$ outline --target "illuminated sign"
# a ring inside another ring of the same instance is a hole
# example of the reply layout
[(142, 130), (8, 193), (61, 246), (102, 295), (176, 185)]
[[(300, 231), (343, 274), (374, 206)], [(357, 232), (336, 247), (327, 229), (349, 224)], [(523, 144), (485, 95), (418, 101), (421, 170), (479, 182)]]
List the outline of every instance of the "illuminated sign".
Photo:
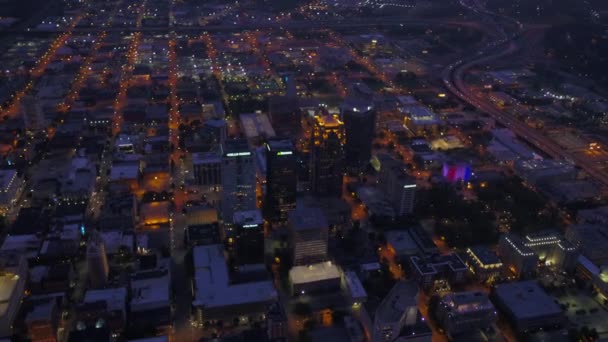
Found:
[(228, 157), (233, 157), (246, 156), (250, 156), (251, 154), (251, 152), (238, 152), (236, 153), (229, 153), (225, 155)]
[(248, 225), (244, 225), (241, 227), (246, 228), (256, 228), (259, 226), (256, 224), (246, 224)]
[(403, 188), (416, 188), (417, 185), (416, 184), (413, 184), (409, 185), (404, 185)]
[(278, 151), (276, 155), (278, 156), (291, 155), (294, 153), (291, 151)]

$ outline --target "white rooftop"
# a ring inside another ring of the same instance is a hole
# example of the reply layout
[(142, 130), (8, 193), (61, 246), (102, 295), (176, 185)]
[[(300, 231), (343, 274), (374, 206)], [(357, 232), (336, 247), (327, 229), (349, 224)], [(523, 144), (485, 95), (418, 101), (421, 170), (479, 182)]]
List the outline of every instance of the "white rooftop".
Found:
[(305, 266), (293, 266), (289, 272), (289, 278), (293, 284), (301, 284), (317, 282), (325, 280), (340, 278), (341, 273), (337, 266), (328, 260), (327, 262), (323, 262)]

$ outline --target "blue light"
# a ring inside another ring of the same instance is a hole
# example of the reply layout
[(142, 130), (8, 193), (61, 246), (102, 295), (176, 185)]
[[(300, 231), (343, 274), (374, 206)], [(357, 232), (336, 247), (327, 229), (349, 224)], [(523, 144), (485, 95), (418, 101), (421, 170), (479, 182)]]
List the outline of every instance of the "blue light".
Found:
[(80, 231), (81, 235), (85, 235), (86, 231), (86, 230), (84, 225), (81, 225), (80, 227)]

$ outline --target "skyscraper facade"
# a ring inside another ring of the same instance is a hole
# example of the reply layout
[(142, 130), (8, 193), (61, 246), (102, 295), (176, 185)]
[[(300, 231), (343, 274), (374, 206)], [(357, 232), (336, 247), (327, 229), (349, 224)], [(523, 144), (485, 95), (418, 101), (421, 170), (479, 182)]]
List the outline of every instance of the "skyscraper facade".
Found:
[(341, 197), (344, 168), (344, 153), (345, 133), (344, 124), (337, 115), (328, 114), (321, 111), (313, 117), (311, 140), (311, 156), (310, 160), (311, 164), (310, 170), (311, 182), (311, 186), (313, 193), (319, 196), (337, 197)]
[(253, 160), (253, 155), (246, 140), (242, 139), (226, 140), (223, 146), (223, 150), (221, 171), (222, 175), (221, 179), (222, 187), (221, 215), (224, 223), (232, 223), (235, 212), (240, 211), (256, 209), (255, 167)]
[(361, 172), (369, 164), (371, 157), (372, 144), (374, 136), (375, 128), (376, 113), (371, 103), (364, 101), (348, 101), (343, 104), (341, 108), (341, 116), (344, 123), (346, 137), (345, 150), (345, 160), (347, 169), (352, 172)]
[(297, 183), (296, 164), (297, 161), (293, 144), (290, 139), (274, 139), (267, 142), (266, 163), (266, 192), (264, 210), (265, 217), (272, 222), (284, 222), (287, 218), (287, 211), (295, 208), (296, 198), (296, 187)]

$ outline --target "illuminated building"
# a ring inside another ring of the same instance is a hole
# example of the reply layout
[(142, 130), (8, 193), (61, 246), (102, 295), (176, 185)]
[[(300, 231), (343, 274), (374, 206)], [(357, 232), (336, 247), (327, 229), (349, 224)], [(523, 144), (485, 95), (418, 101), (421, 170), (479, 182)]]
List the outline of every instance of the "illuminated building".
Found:
[(345, 153), (345, 162), (348, 169), (357, 172), (361, 172), (370, 163), (372, 146), (375, 130), (376, 113), (372, 105), (366, 101), (351, 101), (343, 103), (341, 110), (341, 117), (344, 123), (346, 138), (346, 142), (344, 147)]
[(89, 279), (92, 288), (100, 288), (105, 286), (108, 280), (109, 268), (104, 242), (100, 235), (94, 232), (87, 243), (87, 254), (86, 252), (87, 259)]
[(327, 259), (328, 238), (328, 223), (322, 210), (318, 208), (301, 208), (299, 207), (289, 212), (290, 241), (293, 251), (293, 265), (307, 265), (313, 263), (324, 261)]
[(465, 262), (471, 271), (479, 281), (491, 281), (501, 275), (503, 265), (496, 253), (482, 246), (474, 246), (476, 247), (467, 248), (466, 253), (466, 258)]
[(500, 237), (498, 248), (498, 255), (506, 267), (518, 278), (529, 278), (535, 274), (539, 259), (538, 256), (530, 247), (526, 246), (520, 238), (511, 234), (506, 234)]
[(266, 196), (264, 206), (264, 213), (266, 218), (272, 222), (282, 222), (286, 221), (288, 211), (294, 209), (296, 204), (296, 188), (297, 184), (296, 163), (296, 157), (294, 147), (291, 141), (287, 139), (277, 140), (279, 139), (271, 140), (267, 143), (266, 164)]
[(254, 264), (263, 263), (264, 259), (264, 238), (263, 219), (259, 210), (251, 210), (249, 211), (243, 211), (235, 212), (233, 222), (236, 229), (236, 257), (237, 263), (241, 265), (246, 264)]
[(12, 255), (3, 255), (0, 259), (0, 337), (7, 337), (13, 335), (13, 324), (19, 311), (24, 292), (25, 284), (28, 272), (27, 262), (23, 256), (10, 254)]
[(0, 171), (0, 212), (5, 213), (9, 208), (14, 201), (18, 198), (20, 193), (22, 190), (23, 182), (22, 178), (18, 176), (17, 171), (13, 169), (5, 169)]
[(312, 189), (315, 194), (321, 196), (329, 196), (340, 197), (342, 190), (342, 181), (344, 169), (343, 165), (344, 161), (344, 153), (343, 148), (345, 141), (344, 123), (335, 115), (320, 112), (313, 117), (313, 121), (311, 139), (311, 165), (310, 170)]
[(294, 295), (304, 295), (314, 293), (325, 293), (339, 291), (341, 283), (341, 271), (336, 265), (329, 261), (324, 262), (314, 263), (308, 265), (296, 266), (292, 267), (289, 272), (289, 277), (291, 288), (291, 293)]
[(450, 336), (475, 331), (479, 329), (486, 329), (493, 325), (497, 319), (497, 314), (496, 310), (486, 294), (476, 291), (466, 292), (450, 293), (443, 296), (440, 301), (436, 310), (436, 315), (438, 323)]
[(471, 175), (471, 169), (470, 165), (462, 163), (456, 164), (451, 164), (445, 163), (443, 166), (442, 174), (445, 180), (449, 182), (466, 182), (470, 179)]
[(234, 213), (238, 211), (243, 211), (256, 209), (255, 166), (253, 160), (253, 155), (248, 145), (246, 140), (242, 139), (236, 140), (227, 140), (223, 146), (223, 153), (221, 170), (222, 178), (222, 189), (221, 216), (224, 222), (231, 223), (234, 217)]

